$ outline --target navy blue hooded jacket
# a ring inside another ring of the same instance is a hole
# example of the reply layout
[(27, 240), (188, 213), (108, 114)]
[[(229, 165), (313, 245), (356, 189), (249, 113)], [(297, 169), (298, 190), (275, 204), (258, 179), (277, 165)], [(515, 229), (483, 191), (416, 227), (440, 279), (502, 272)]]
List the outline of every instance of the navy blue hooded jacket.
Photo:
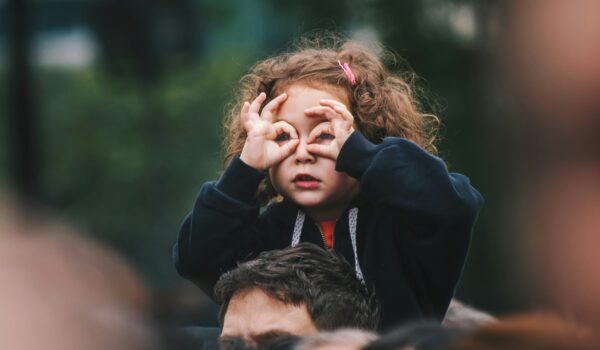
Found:
[[(358, 260), (357, 273), (361, 274), (367, 286), (372, 287), (380, 305), (381, 317), (380, 329), (387, 329), (405, 321), (423, 318), (442, 320), (459, 279), (467, 253), (472, 229), (483, 202), (482, 196), (471, 186), (468, 178), (460, 174), (449, 173), (443, 161), (428, 153), (412, 142), (401, 138), (386, 137), (381, 144), (373, 144), (356, 130), (344, 144), (336, 162), (336, 170), (345, 172), (360, 181), (360, 193), (338, 220), (335, 227), (333, 249), (353, 265)], [(288, 200), (271, 204), (261, 211), (255, 196), (259, 183), (264, 179), (265, 173), (252, 168), (236, 157), (231, 162), (218, 181), (204, 184), (192, 210), (183, 223), (173, 252), (175, 265), (180, 275), (197, 283), (210, 297), (214, 286), (221, 274), (236, 267), (237, 263), (251, 259), (263, 251), (284, 248), (291, 244), (299, 207)], [(320, 230), (307, 215), (299, 237), (301, 241), (324, 245)], [(354, 238), (351, 234), (349, 215), (358, 209)]]

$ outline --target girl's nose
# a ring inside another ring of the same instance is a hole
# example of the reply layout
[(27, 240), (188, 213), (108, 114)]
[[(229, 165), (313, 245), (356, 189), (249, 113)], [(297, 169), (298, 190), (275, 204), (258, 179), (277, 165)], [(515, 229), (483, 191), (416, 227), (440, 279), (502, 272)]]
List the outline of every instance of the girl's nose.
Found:
[(314, 162), (315, 158), (315, 156), (307, 150), (307, 145), (306, 140), (300, 140), (300, 141), (296, 149), (294, 154), (296, 163), (307, 163)]

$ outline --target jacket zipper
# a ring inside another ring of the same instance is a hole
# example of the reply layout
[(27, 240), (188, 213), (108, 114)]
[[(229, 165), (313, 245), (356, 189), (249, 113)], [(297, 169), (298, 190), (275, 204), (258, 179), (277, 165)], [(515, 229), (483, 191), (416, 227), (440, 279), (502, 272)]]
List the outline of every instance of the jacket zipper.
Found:
[[(326, 249), (329, 249), (327, 246), (325, 236), (321, 228), (321, 225), (316, 222), (314, 222), (320, 233), (322, 239), (323, 245)], [(336, 225), (334, 225), (334, 229), (332, 233), (332, 245), (330, 249), (332, 250), (333, 250), (335, 241), (335, 227), (337, 224), (337, 219), (336, 221)]]

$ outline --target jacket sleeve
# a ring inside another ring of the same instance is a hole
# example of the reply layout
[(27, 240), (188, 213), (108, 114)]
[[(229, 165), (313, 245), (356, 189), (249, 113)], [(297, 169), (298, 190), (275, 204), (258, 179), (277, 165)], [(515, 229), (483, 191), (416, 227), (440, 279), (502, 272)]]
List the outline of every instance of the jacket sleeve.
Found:
[(376, 145), (367, 140), (363, 135), (356, 131), (351, 135), (342, 148), (336, 164), (336, 170), (345, 172), (360, 181), (361, 194), (391, 213), (398, 223), (393, 229), (402, 265), (407, 271), (421, 306), (439, 316), (443, 317), (459, 279), (467, 253), (471, 232), (483, 202), (482, 196), (471, 186), (468, 177), (455, 173), (449, 173), (443, 161), (425, 151), (414, 143), (405, 139), (393, 137), (385, 138), (382, 143)]
[(260, 182), (266, 174), (247, 165), (236, 156), (217, 182), (206, 182), (202, 187), (191, 212), (187, 215), (181, 226), (178, 237), (173, 249), (173, 258), (176, 269), (181, 276), (192, 281), (201, 288), (212, 298), (214, 286), (221, 274), (235, 267), (238, 262), (246, 260), (256, 252), (261, 250), (261, 238), (257, 235), (264, 232), (264, 220), (259, 219), (259, 206), (254, 196)]

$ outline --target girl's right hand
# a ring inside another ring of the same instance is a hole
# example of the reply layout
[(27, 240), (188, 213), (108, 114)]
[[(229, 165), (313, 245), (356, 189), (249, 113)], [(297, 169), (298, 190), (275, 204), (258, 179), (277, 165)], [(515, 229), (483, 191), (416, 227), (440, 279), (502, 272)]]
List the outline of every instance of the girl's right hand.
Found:
[(247, 135), (245, 143), (240, 156), (241, 160), (248, 165), (256, 169), (262, 170), (266, 170), (280, 162), (287, 157), (292, 154), (298, 145), (299, 141), (297, 132), (291, 125), (284, 121), (280, 121), (273, 123), (275, 113), (287, 98), (285, 93), (278, 96), (267, 104), (263, 109), (261, 114), (258, 113), (262, 104), (266, 98), (266, 94), (263, 92), (250, 103), (244, 102), (241, 112), (240, 118)]

